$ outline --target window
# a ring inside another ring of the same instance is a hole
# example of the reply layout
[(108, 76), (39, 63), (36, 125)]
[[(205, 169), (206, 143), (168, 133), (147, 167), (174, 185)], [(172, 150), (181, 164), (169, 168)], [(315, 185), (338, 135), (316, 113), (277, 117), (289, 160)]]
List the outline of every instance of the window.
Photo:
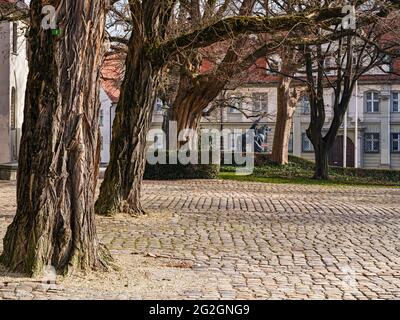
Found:
[(274, 74), (280, 71), (281, 67), (282, 60), (281, 59), (278, 55), (274, 55), (269, 58), (268, 57), (267, 66), (267, 74)]
[(13, 25), (12, 42), (12, 50), (13, 54), (17, 54), (18, 52), (18, 23), (14, 22)]
[(379, 112), (380, 108), (379, 98), (379, 94), (376, 92), (367, 92), (366, 95), (366, 112), (371, 113), (375, 113)]
[(240, 133), (230, 133), (229, 136), (229, 143), (228, 150), (230, 151), (241, 152), (242, 150), (242, 134)]
[(288, 145), (288, 152), (291, 153), (293, 152), (293, 133), (290, 133), (290, 135)]
[(400, 112), (399, 103), (399, 92), (392, 92), (391, 98), (392, 104), (392, 112)]
[(299, 100), (299, 105), (301, 109), (301, 113), (304, 114), (310, 114), (310, 105), (309, 98), (307, 96), (303, 95)]
[(325, 73), (329, 75), (333, 73), (335, 66), (335, 59), (332, 57), (326, 57), (324, 61), (324, 68)]
[(380, 134), (378, 133), (365, 133), (365, 138), (364, 136), (365, 142), (365, 152), (368, 153), (379, 153), (380, 149)]
[(11, 94), (10, 113), (10, 126), (11, 130), (15, 130), (16, 128), (16, 91), (15, 87), (12, 87)]
[(103, 109), (100, 109), (99, 120), (99, 126), (102, 127), (104, 126), (104, 113)]
[(303, 152), (313, 152), (314, 150), (314, 148), (311, 142), (306, 133), (303, 133), (302, 136), (302, 148)]
[(163, 112), (163, 101), (161, 99), (157, 98), (155, 104), (155, 112), (159, 114)]
[(391, 136), (391, 148), (392, 152), (400, 152), (400, 133), (392, 133)]
[(255, 112), (266, 112), (268, 109), (268, 97), (267, 93), (253, 93), (252, 96), (253, 103)]
[(231, 97), (230, 103), (230, 107), (228, 109), (228, 113), (236, 113), (234, 114), (240, 113), (240, 111), (242, 107), (242, 102), (240, 98), (235, 97)]
[(154, 150), (163, 150), (164, 148), (164, 135), (161, 133), (156, 133), (154, 136), (154, 144), (153, 146)]

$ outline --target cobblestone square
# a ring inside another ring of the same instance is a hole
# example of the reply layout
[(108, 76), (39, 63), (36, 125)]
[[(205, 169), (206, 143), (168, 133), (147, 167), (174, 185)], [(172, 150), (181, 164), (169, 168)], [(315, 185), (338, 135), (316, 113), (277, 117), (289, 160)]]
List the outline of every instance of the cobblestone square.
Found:
[[(194, 181), (145, 181), (142, 200), (149, 215), (137, 218), (120, 215), (114, 218), (97, 217), (97, 229), (100, 241), (110, 249), (120, 267), (118, 271), (102, 274), (94, 272), (88, 275), (78, 275), (65, 279), (58, 277), (54, 286), (40, 279), (27, 279), (0, 269), (0, 299), (264, 299), (400, 299), (400, 188), (380, 188), (251, 183), (228, 181)], [(2, 239), (15, 211), (15, 182), (0, 182), (0, 238)]]

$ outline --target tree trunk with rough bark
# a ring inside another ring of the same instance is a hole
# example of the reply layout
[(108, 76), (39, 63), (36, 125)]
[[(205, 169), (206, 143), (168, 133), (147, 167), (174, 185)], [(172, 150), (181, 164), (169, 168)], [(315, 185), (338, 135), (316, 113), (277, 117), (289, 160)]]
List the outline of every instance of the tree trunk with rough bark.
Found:
[(74, 1), (70, 0), (58, 1), (57, 11), (62, 33), (60, 37), (53, 36), (51, 30), (43, 30), (40, 25), (43, 17), (41, 13), (42, 1), (32, 0), (30, 10), (31, 22), (29, 40), (30, 50), (29, 63), (30, 71), (28, 76), (17, 185), (17, 213), (5, 236), (2, 262), (12, 270), (21, 271), (33, 276), (40, 274), (45, 266), (51, 265), (61, 273), (71, 272), (76, 269), (92, 269), (105, 268), (110, 257), (99, 245), (96, 234), (94, 207), (95, 188), (97, 179), (98, 161), (96, 153), (98, 142), (99, 84), (99, 72), (103, 57), (103, 44), (105, 32), (105, 0)]
[[(180, 81), (177, 95), (172, 106), (170, 113), (170, 118), (169, 120), (177, 122), (177, 130), (178, 134), (184, 131), (187, 131), (187, 138), (191, 137), (191, 133), (197, 132), (205, 108), (215, 99), (225, 86), (227, 81), (221, 80), (210, 81), (207, 76), (203, 77), (200, 82), (195, 81), (190, 75), (182, 74), (180, 77)], [(179, 146), (185, 143), (181, 141), (177, 143)]]
[(271, 156), (271, 160), (276, 163), (283, 165), (289, 163), (288, 154), (288, 148), (293, 116), (296, 107), (297, 99), (291, 96), (290, 90), (291, 78), (282, 76), (277, 90), (277, 114), (275, 130), (274, 134), (273, 147)]
[(146, 139), (153, 112), (155, 93), (158, 86), (161, 70), (177, 54), (181, 51), (187, 51), (208, 46), (219, 41), (250, 32), (260, 33), (274, 31), (285, 31), (292, 28), (301, 21), (318, 22), (339, 14), (339, 9), (322, 10), (308, 17), (302, 15), (276, 18), (240, 17), (233, 17), (221, 20), (197, 30), (187, 33), (181, 34), (174, 38), (169, 37), (167, 30), (177, 2), (171, 1), (145, 0), (147, 1), (129, 1), (129, 7), (132, 18), (132, 25), (131, 38), (128, 44), (128, 49), (124, 80), (114, 122), (110, 161), (100, 191), (100, 195), (96, 205), (96, 212), (103, 215), (112, 215), (118, 212), (124, 212), (132, 214), (144, 213), (140, 201), (140, 193), (146, 159), (145, 155)]
[(116, 116), (114, 120), (110, 159), (100, 191), (99, 197), (96, 203), (96, 212), (101, 215), (112, 216), (119, 212), (127, 213), (133, 215), (144, 213), (140, 200), (141, 188), (146, 159), (145, 153), (146, 149), (146, 139), (150, 126), (154, 107), (155, 95), (160, 75), (160, 69), (154, 67), (152, 62), (147, 59), (143, 44), (140, 44), (137, 38), (132, 38), (129, 46), (130, 50), (127, 57), (126, 66), (126, 75), (122, 86), (122, 90), (116, 110)]
[(315, 172), (313, 178), (319, 180), (328, 180), (329, 178), (328, 154), (330, 149), (330, 148), (325, 145), (325, 143), (320, 143), (322, 144), (318, 144), (315, 148)]

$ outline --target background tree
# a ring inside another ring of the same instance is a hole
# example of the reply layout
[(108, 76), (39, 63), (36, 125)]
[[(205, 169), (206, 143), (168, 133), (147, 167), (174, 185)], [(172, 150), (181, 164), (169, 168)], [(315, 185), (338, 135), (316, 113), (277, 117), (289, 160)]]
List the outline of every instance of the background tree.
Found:
[(288, 30), (299, 24), (315, 24), (325, 21), (336, 20), (342, 16), (341, 8), (333, 7), (318, 8), (304, 13), (287, 16), (284, 15), (270, 18), (250, 17), (228, 17), (192, 32), (177, 35), (167, 36), (168, 25), (179, 18), (174, 16), (176, 6), (179, 1), (156, 1), (150, 0), (145, 2), (133, 0), (129, 4), (132, 20), (132, 28), (131, 37), (128, 43), (128, 50), (125, 68), (125, 75), (117, 108), (113, 129), (110, 160), (96, 205), (96, 211), (101, 214), (111, 215), (117, 212), (123, 212), (132, 214), (143, 213), (140, 198), (141, 185), (145, 164), (146, 137), (149, 129), (157, 90), (162, 69), (179, 52), (208, 46), (216, 42), (245, 33), (268, 33)]
[(4, 1), (0, 1), (0, 22), (5, 21), (11, 21), (24, 20), (28, 18), (29, 17), (26, 6), (25, 2), (21, 0), (7, 1), (2, 0)]
[[(388, 13), (389, 4), (377, 3), (358, 14), (358, 28), (351, 34), (345, 36), (336, 41), (329, 41), (315, 45), (307, 45), (303, 47), (306, 67), (306, 75), (311, 111), (311, 119), (307, 134), (314, 147), (316, 167), (314, 177), (316, 179), (328, 179), (329, 175), (328, 158), (329, 152), (333, 145), (348, 108), (357, 80), (363, 75), (374, 68), (383, 70), (382, 66), (388, 65), (399, 54), (398, 37), (399, 27), (398, 22), (398, 13), (393, 12), (389, 17), (380, 18)], [(324, 133), (327, 117), (327, 111), (323, 93), (332, 89), (334, 98), (331, 112), (332, 116), (326, 132)], [(316, 33), (327, 35), (327, 32), (337, 31), (341, 26), (337, 25), (328, 30), (317, 29)], [(326, 64), (328, 58), (333, 62), (332, 66)], [(371, 12), (379, 12), (378, 16)], [(344, 35), (347, 30), (341, 30)]]
[(275, 163), (283, 165), (289, 163), (289, 157), (288, 153), (289, 147), (289, 142), (293, 117), (300, 96), (297, 89), (292, 87), (292, 81), (299, 67), (299, 61), (298, 52), (289, 46), (283, 46), (279, 52), (282, 63), (281, 71), (279, 69), (279, 80), (277, 90), (277, 107), (276, 120), (272, 150), (271, 159)]
[(54, 5), (57, 10), (57, 19), (62, 32), (60, 37), (53, 36), (51, 30), (44, 30), (41, 26), (43, 0), (31, 0), (29, 13), (30, 17), (29, 44), (29, 69), (19, 161), (17, 184), (17, 213), (4, 238), (4, 251), (1, 258), (5, 265), (16, 271), (22, 271), (32, 275), (40, 274), (44, 266), (52, 265), (60, 272), (70, 272), (77, 268), (82, 269), (106, 268), (109, 256), (98, 243), (94, 221), (94, 201), (98, 170), (99, 151), (98, 147), (99, 76), (104, 50), (106, 0), (80, 1), (78, 6), (76, 0), (48, 1), (44, 3)]

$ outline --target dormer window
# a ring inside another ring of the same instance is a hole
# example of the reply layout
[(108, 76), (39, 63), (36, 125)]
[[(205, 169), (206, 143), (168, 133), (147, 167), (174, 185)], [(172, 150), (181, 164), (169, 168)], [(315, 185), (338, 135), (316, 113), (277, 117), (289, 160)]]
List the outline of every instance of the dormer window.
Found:
[(274, 56), (269, 57), (267, 61), (267, 74), (278, 74), (281, 69), (281, 65), (282, 61), (280, 57), (276, 55), (272, 55)]

